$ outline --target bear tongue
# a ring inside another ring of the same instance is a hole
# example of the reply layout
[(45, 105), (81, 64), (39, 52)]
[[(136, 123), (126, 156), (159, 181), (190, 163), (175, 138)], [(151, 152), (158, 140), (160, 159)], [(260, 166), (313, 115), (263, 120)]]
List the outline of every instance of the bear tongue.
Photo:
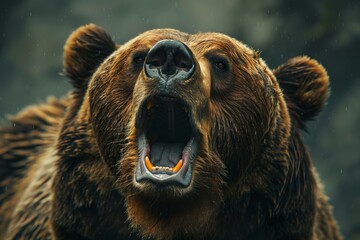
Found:
[(183, 147), (183, 143), (174, 143), (156, 142), (151, 146), (150, 157), (151, 161), (154, 166), (160, 166), (172, 168), (173, 167), (178, 163), (182, 156)]

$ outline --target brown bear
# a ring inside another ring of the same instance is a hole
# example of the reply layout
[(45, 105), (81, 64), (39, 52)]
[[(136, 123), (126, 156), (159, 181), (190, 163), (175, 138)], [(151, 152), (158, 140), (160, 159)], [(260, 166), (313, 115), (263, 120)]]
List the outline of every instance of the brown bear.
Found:
[(64, 73), (71, 79), (74, 89), (70, 95), (61, 99), (50, 98), (46, 103), (28, 108), (11, 118), (11, 125), (0, 129), (0, 214), (0, 239), (259, 239), (313, 239), (342, 239), (300, 132), (306, 129), (306, 122), (314, 118), (322, 109), (329, 95), (329, 83), (326, 71), (318, 62), (305, 56), (293, 58), (272, 71), (254, 50), (226, 35), (214, 33), (200, 33), (192, 35), (172, 29), (160, 29), (148, 31), (122, 45), (115, 44), (107, 33), (97, 26), (91, 24), (79, 28), (68, 39), (64, 49)]

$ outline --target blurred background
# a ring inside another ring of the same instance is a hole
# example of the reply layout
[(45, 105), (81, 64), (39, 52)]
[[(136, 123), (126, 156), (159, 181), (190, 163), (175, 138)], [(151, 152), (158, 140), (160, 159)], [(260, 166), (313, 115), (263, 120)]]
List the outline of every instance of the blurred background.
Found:
[(309, 134), (304, 134), (314, 161), (323, 181), (343, 233), (347, 239), (360, 239), (360, 69), (360, 0), (335, 1), (313, 1), (309, 0), (295, 1), (270, 0), (266, 1), (213, 0), (191, 1), (158, 0), (148, 1), (112, 1), (108, 0), (96, 1), (82, 0), (78, 1), (62, 0), (45, 1), (39, 0), (0, 0), (0, 118), (3, 120), (7, 114), (13, 114), (30, 104), (42, 102), (50, 95), (60, 96), (66, 94), (71, 88), (66, 78), (61, 76), (63, 46), (68, 35), (79, 26), (91, 22), (103, 27), (108, 31), (116, 42), (122, 43), (149, 29), (168, 27), (175, 28), (190, 33), (209, 31), (225, 33), (242, 41), (252, 47), (261, 51), (261, 55), (270, 67), (274, 68), (288, 59), (298, 55), (307, 55), (318, 60), (327, 69), (331, 82), (331, 96), (327, 107), (318, 119), (311, 123)]

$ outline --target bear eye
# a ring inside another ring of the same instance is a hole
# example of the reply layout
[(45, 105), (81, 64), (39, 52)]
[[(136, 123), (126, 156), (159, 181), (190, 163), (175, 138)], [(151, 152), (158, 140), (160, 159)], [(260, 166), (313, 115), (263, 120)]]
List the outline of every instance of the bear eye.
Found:
[(225, 70), (226, 68), (226, 64), (223, 62), (216, 62), (215, 65), (216, 68), (220, 70)]
[(143, 64), (145, 58), (141, 57), (139, 57), (134, 60), (136, 64)]
[(133, 63), (137, 66), (142, 66), (144, 63), (146, 55), (146, 52), (137, 52), (139, 53), (135, 53), (133, 59)]
[(231, 88), (233, 78), (231, 61), (228, 57), (225, 52), (210, 52), (206, 54), (205, 55), (210, 65), (211, 69), (211, 87), (212, 95), (214, 96), (217, 94), (222, 94), (226, 92), (227, 90)]
[(229, 67), (229, 63), (227, 59), (225, 57), (213, 55), (208, 57), (216, 73), (224, 73), (228, 71)]
[(138, 56), (134, 58), (134, 63), (139, 64), (137, 65), (142, 65), (144, 63), (145, 59), (146, 58), (142, 56)]

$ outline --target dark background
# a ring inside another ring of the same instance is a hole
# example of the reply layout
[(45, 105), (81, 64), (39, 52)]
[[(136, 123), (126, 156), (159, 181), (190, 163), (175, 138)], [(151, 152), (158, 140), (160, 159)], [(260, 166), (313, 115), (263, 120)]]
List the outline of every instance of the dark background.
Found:
[(44, 1), (38, 0), (0, 0), (0, 118), (4, 119), (5, 114), (13, 114), (30, 104), (42, 102), (49, 95), (62, 96), (71, 89), (67, 80), (59, 74), (62, 70), (62, 47), (68, 35), (80, 25), (92, 22), (105, 28), (118, 43), (124, 42), (144, 31), (155, 28), (169, 27), (192, 33), (207, 31), (221, 32), (237, 38), (252, 47), (261, 51), (262, 57), (272, 69), (290, 58), (299, 55), (308, 55), (323, 64), (327, 70), (331, 81), (331, 97), (327, 107), (318, 119), (310, 125), (310, 135), (305, 134), (315, 164), (324, 183), (343, 233), (347, 239), (360, 239), (360, 86), (360, 0), (346, 1), (291, 1), (269, 0), (264, 3), (254, 1), (218, 0), (190, 1), (153, 0), (137, 1), (112, 1), (108, 0), (96, 1), (83, 0), (79, 1), (61, 0)]

